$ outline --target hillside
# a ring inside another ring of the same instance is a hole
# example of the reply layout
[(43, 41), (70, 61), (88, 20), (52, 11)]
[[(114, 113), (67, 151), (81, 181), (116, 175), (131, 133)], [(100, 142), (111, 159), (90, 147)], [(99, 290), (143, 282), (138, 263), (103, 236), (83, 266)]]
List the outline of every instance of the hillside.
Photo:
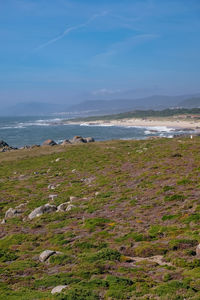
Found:
[(200, 106), (200, 98), (198, 97), (196, 98), (186, 99), (180, 102), (179, 105), (180, 107), (191, 108), (199, 108)]
[(200, 108), (193, 108), (189, 109), (185, 108), (176, 108), (178, 109), (174, 109), (154, 110), (138, 110), (121, 113), (117, 114), (112, 114), (99, 116), (95, 116), (85, 117), (72, 119), (69, 121), (75, 121), (73, 122), (81, 121), (85, 121), (106, 120), (119, 120), (127, 118), (150, 118), (148, 117), (155, 118), (176, 117), (180, 119), (183, 115), (184, 119), (186, 117), (190, 118), (195, 116), (195, 118), (199, 118), (200, 116)]
[[(157, 95), (141, 98), (134, 98), (133, 94), (131, 99), (122, 98), (120, 99), (98, 100), (94, 100), (84, 101), (78, 104), (75, 104), (69, 107), (68, 106), (68, 111), (73, 112), (77, 112), (82, 113), (84, 112), (90, 115), (108, 114), (121, 113), (129, 111), (138, 110), (162, 110), (170, 108), (181, 107), (189, 107), (184, 105), (184, 100), (186, 104), (190, 102), (192, 98), (195, 102), (195, 99), (199, 99), (199, 94), (191, 96), (187, 95), (173, 96)], [(194, 105), (190, 107), (195, 107)]]
[[(6, 218), (1, 224), (0, 249), (1, 286), (0, 299), (12, 300), (59, 299), (75, 300), (118, 299), (159, 299), (168, 300), (189, 299), (200, 300), (200, 251), (196, 248), (200, 241), (200, 188), (199, 181), (200, 159), (200, 138), (196, 137), (191, 140), (187, 138), (161, 139), (138, 141), (112, 141), (88, 144), (47, 147), (42, 147), (30, 150), (18, 150), (0, 154), (0, 191), (1, 206), (0, 215), (1, 221)], [(63, 292), (54, 294), (50, 293), (58, 285)]]

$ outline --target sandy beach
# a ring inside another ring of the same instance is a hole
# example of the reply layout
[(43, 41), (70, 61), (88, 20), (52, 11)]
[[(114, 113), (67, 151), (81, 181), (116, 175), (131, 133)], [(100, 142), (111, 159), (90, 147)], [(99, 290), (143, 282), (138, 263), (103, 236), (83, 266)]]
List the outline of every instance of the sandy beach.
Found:
[(134, 127), (164, 127), (178, 129), (191, 130), (200, 130), (200, 121), (190, 120), (179, 120), (175, 119), (175, 120), (163, 118), (157, 119), (153, 119), (127, 118), (129, 119), (111, 120), (97, 120), (93, 121), (67, 122), (69, 125), (69, 123), (74, 124), (92, 125), (111, 126)]

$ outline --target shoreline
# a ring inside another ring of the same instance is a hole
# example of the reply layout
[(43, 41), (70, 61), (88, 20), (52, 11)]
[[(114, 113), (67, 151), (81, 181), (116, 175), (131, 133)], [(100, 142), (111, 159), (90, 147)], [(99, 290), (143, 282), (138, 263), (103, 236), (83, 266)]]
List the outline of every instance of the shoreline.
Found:
[(130, 118), (126, 118), (128, 119), (114, 120), (101, 120), (101, 119), (93, 121), (66, 121), (65, 124), (73, 125), (98, 126), (109, 126), (130, 127), (160, 127), (165, 127), (173, 129), (181, 129), (190, 131), (199, 131), (200, 133), (200, 121), (191, 121), (182, 120), (156, 119), (152, 119)]

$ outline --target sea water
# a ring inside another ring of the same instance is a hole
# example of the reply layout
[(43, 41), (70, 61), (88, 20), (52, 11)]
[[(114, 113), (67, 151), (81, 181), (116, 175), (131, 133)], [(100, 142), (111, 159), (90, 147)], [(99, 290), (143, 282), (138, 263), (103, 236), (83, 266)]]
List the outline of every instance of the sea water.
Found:
[(164, 126), (158, 127), (140, 127), (120, 126), (90, 125), (83, 123), (78, 125), (68, 124), (63, 124), (67, 117), (53, 116), (45, 116), (43, 117), (0, 117), (0, 140), (6, 141), (10, 146), (17, 147), (21, 147), (27, 145), (41, 144), (48, 139), (52, 139), (59, 143), (60, 143), (65, 139), (71, 139), (73, 136), (78, 135), (85, 137), (91, 136), (97, 141), (120, 139), (128, 140), (129, 139), (144, 139), (151, 136), (172, 137), (174, 135), (184, 133), (180, 130), (175, 130), (172, 128), (168, 128)]

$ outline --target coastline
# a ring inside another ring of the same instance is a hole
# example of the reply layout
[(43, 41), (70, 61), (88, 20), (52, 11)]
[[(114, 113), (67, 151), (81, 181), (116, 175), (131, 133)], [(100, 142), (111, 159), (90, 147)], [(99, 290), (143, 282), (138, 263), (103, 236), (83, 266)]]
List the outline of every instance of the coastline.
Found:
[(148, 118), (149, 119), (135, 118), (125, 118), (127, 119), (113, 120), (100, 120), (102, 119), (91, 121), (66, 121), (65, 124), (79, 125), (92, 126), (109, 126), (130, 127), (165, 127), (173, 129), (179, 129), (195, 131), (200, 131), (200, 121), (184, 120), (180, 120), (174, 119), (176, 120), (162, 118), (158, 119)]

